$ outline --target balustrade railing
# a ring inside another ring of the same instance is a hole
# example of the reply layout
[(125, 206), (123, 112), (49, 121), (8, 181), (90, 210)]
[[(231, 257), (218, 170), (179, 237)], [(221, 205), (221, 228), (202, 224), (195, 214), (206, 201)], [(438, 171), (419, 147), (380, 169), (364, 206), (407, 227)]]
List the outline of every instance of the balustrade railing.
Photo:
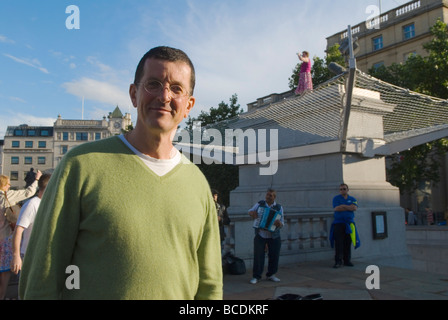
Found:
[[(294, 254), (302, 252), (308, 252), (326, 250), (331, 250), (329, 239), (329, 235), (331, 224), (333, 220), (333, 213), (315, 213), (311, 214), (288, 214), (285, 218), (285, 224), (281, 231), (282, 246), (281, 250), (281, 254)], [(224, 244), (224, 252), (234, 252), (235, 246), (235, 224), (242, 219), (237, 219), (236, 221), (225, 227), (226, 237)]]

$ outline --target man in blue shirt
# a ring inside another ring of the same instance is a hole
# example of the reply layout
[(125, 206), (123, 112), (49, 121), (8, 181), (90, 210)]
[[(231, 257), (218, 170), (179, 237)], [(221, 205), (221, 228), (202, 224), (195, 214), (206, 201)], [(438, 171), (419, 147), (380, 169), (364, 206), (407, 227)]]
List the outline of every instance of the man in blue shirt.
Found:
[(351, 258), (351, 247), (352, 241), (351, 236), (352, 230), (350, 224), (354, 224), (354, 211), (356, 211), (358, 206), (357, 201), (354, 197), (348, 195), (349, 188), (347, 184), (342, 183), (339, 189), (341, 193), (333, 198), (334, 218), (332, 226), (332, 240), (334, 240), (335, 254), (335, 263), (334, 268), (338, 268), (342, 266), (342, 262), (346, 266), (353, 266), (350, 260)]

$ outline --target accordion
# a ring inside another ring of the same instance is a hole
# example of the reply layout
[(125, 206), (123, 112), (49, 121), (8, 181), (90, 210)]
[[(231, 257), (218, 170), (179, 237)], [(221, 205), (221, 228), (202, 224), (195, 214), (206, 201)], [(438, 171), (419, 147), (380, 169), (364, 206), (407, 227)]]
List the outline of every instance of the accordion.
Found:
[(275, 210), (271, 208), (262, 206), (260, 206), (257, 210), (258, 215), (257, 219), (255, 219), (253, 227), (256, 228), (267, 230), (272, 232), (276, 230), (278, 228), (274, 225), (274, 221), (279, 220), (280, 220), (281, 216), (281, 215), (280, 211)]

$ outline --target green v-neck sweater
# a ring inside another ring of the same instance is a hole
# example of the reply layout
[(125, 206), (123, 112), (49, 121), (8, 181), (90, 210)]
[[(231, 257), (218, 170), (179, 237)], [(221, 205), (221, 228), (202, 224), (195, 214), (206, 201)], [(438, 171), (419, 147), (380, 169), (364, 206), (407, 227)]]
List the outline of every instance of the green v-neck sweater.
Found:
[(107, 139), (83, 144), (68, 152), (54, 171), (40, 204), (25, 257), (19, 285), (20, 297), (27, 299), (222, 299), (222, 269), (219, 233), (216, 210), (207, 181), (198, 168), (182, 155), (182, 162), (161, 178), (153, 172), (116, 136)]

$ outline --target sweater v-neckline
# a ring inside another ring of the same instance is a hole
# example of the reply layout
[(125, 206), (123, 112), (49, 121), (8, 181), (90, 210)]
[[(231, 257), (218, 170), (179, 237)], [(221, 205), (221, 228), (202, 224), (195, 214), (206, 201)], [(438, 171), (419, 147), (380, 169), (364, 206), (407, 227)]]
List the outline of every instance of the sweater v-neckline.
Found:
[(130, 155), (133, 156), (136, 161), (154, 178), (162, 182), (167, 179), (176, 172), (177, 172), (182, 165), (185, 164), (184, 156), (181, 153), (181, 158), (178, 164), (171, 169), (170, 171), (165, 174), (161, 176), (155, 173), (152, 169), (148, 167), (140, 157), (139, 155), (138, 155), (125, 144), (127, 143), (123, 142), (117, 135), (116, 139), (117, 138), (125, 148)]

